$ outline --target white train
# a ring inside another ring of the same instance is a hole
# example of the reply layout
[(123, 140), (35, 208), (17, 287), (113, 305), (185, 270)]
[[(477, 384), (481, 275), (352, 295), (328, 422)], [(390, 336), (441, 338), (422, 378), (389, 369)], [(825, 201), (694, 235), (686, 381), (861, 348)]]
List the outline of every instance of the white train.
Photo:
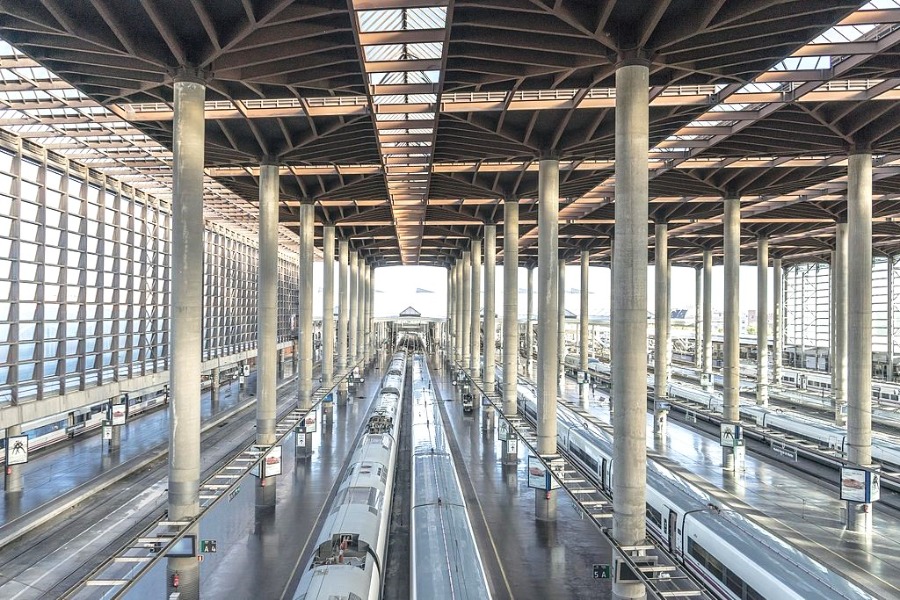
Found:
[[(29, 437), (29, 451), (34, 451), (75, 437), (100, 427), (107, 417), (108, 402), (84, 407), (65, 413), (49, 416), (22, 424), (22, 432)], [(130, 399), (122, 398), (128, 403), (127, 414), (129, 419), (149, 410), (163, 406), (168, 402), (168, 386), (154, 392)], [(0, 464), (5, 460), (5, 452), (0, 452)], [(0, 450), (5, 447), (5, 439), (0, 439)]]
[(318, 538), (313, 557), (300, 581), (294, 596), (295, 600), (344, 598), (376, 600), (381, 596), (388, 526), (390, 520), (402, 394), (404, 388), (407, 356), (404, 351), (393, 356), (375, 402), (375, 407), (366, 425), (366, 430), (352, 456), (351, 460)]
[[(782, 409), (764, 408), (742, 401), (740, 408), (740, 416), (753, 421), (759, 426), (789, 433), (807, 440), (817, 442), (824, 447), (840, 451), (846, 456), (848, 450), (846, 430), (831, 423), (792, 411)], [(670, 383), (667, 396), (697, 403), (714, 412), (723, 412), (723, 398), (719, 392), (707, 392), (686, 384)], [(872, 456), (875, 461), (894, 466), (900, 466), (900, 441), (884, 434), (873, 434), (872, 447)]]
[(491, 595), (450, 450), (447, 443), (439, 407), (435, 400), (425, 358), (421, 353), (413, 357), (412, 380), (412, 449), (411, 480), (412, 500), (410, 527), (410, 597), (414, 600), (449, 599), (490, 599)]
[[(800, 390), (819, 392), (826, 395), (830, 395), (832, 390), (831, 379), (831, 373), (819, 371), (784, 368), (782, 372), (782, 384), (786, 387), (791, 387)], [(881, 402), (900, 403), (900, 384), (893, 383), (877, 380), (872, 380), (872, 401)]]
[[(704, 581), (717, 598), (724, 600), (807, 600), (813, 598), (872, 600), (873, 596), (775, 535), (725, 505), (718, 505), (705, 493), (689, 483), (675, 471), (648, 456), (647, 471), (647, 533), (666, 546), (688, 571)], [(573, 412), (560, 404), (558, 408), (558, 444), (601, 488), (611, 495), (614, 468), (612, 438), (609, 434), (579, 420)], [(520, 383), (518, 397), (520, 411), (529, 419), (535, 421), (537, 406), (534, 390)]]
[[(849, 451), (846, 430), (825, 421), (789, 411), (761, 407), (753, 405), (742, 405), (739, 412), (743, 418), (751, 419), (759, 426), (784, 431), (809, 440), (818, 442), (822, 445), (840, 452), (846, 457)], [(872, 456), (876, 461), (894, 466), (900, 466), (900, 440), (876, 433), (872, 439)]]

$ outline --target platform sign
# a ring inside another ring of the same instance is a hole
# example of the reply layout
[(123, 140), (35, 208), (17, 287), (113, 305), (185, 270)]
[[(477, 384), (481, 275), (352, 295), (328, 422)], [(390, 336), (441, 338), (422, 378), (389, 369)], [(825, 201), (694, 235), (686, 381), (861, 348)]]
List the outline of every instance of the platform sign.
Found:
[(593, 579), (611, 579), (611, 564), (593, 564)]
[(518, 454), (518, 440), (513, 436), (506, 442), (507, 446), (507, 454)]
[(217, 540), (200, 540), (200, 553), (217, 553)]
[(498, 424), (498, 439), (501, 441), (508, 441), (515, 436), (512, 432), (509, 422), (505, 419), (501, 418)]
[(18, 436), (11, 436), (6, 439), (6, 455), (5, 459), (8, 466), (27, 463), (29, 453), (28, 438), (25, 434)]
[(113, 434), (112, 426), (107, 424), (102, 425), (102, 440), (112, 440)]
[(294, 446), (298, 449), (302, 449), (306, 447), (306, 436), (303, 434), (299, 434), (295, 436), (296, 440), (296, 446)]
[(310, 433), (315, 433), (317, 429), (317, 416), (314, 410), (308, 414), (296, 424), (295, 429), (295, 433), (299, 434)]
[(742, 425), (736, 423), (732, 423), (724, 422), (720, 424), (720, 443), (722, 447), (736, 447), (744, 445)]
[(551, 471), (555, 474), (557, 478), (552, 477), (548, 472), (547, 479), (547, 489), (556, 489), (561, 487), (561, 483), (559, 483), (563, 478), (563, 474), (565, 467), (565, 463), (563, 459), (553, 459), (550, 464)]
[(576, 372), (576, 384), (584, 384), (588, 383), (587, 372), (580, 370)]
[(871, 470), (844, 466), (841, 470), (841, 500), (864, 503), (874, 502), (880, 500), (880, 481), (881, 475), (879, 470)]
[(250, 366), (245, 364), (242, 370), (243, 376), (248, 377), (250, 374)]
[(282, 474), (282, 447), (279, 445), (271, 448), (271, 449), (265, 456), (263, 463), (263, 477), (266, 478), (276, 476)]
[(528, 487), (546, 491), (548, 488), (548, 473), (546, 468), (538, 456), (529, 455), (527, 460), (528, 478)]
[(711, 379), (711, 377), (709, 373), (702, 373), (700, 376), (700, 383), (702, 386), (706, 386), (710, 385)]
[(125, 404), (116, 404), (111, 406), (111, 421), (112, 425), (117, 426), (126, 424), (126, 408), (127, 408)]

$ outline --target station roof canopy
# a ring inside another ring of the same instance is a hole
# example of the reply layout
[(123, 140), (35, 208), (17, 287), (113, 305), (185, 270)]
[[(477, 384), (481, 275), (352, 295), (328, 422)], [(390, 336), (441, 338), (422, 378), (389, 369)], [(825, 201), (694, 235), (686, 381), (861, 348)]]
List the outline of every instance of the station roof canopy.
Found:
[(607, 260), (613, 232), (615, 73), (622, 60), (646, 60), (650, 69), (650, 212), (652, 220), (670, 223), (670, 253), (676, 264), (697, 264), (704, 248), (721, 247), (723, 197), (741, 197), (744, 261), (754, 262), (756, 237), (769, 235), (772, 255), (798, 260), (821, 259), (833, 248), (834, 223), (845, 218), (847, 154), (854, 149), (873, 154), (873, 230), (876, 252), (899, 252), (900, 241), (900, 0), (376, 0), (133, 0), (0, 0), (0, 101), (0, 128), (162, 197), (170, 193), (174, 78), (185, 74), (202, 78), (207, 84), (206, 128), (207, 216), (254, 230), (259, 163), (274, 160), (281, 166), (281, 225), (296, 230), (300, 202), (314, 200), (318, 224), (333, 224), (372, 264), (451, 264), (488, 223), (503, 224), (503, 201), (516, 198), (521, 204), (520, 254), (524, 264), (536, 262), (537, 161), (547, 156), (560, 159), (560, 248), (573, 258), (586, 248), (597, 262)]

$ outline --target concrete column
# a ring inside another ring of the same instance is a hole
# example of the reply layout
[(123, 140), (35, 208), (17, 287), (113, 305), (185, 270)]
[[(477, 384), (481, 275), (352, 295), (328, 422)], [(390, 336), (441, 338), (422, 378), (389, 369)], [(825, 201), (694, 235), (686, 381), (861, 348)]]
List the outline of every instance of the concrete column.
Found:
[[(278, 226), (279, 182), (279, 169), (277, 165), (263, 164), (260, 168), (259, 191), (259, 259), (258, 282), (258, 346), (257, 367), (256, 440), (259, 445), (270, 446), (276, 442), (275, 424), (276, 420), (277, 346)], [(274, 481), (262, 483), (265, 487), (270, 482), (274, 491)]]
[(211, 386), (210, 391), (212, 412), (217, 412), (218, 408), (220, 392), (220, 371), (218, 367), (214, 367), (211, 372)]
[(310, 408), (313, 389), (313, 380), (312, 376), (313, 366), (313, 271), (314, 249), (314, 206), (312, 202), (304, 201), (300, 207), (299, 265), (300, 269), (299, 291), (298, 326), (299, 372), (299, 408), (304, 409)]
[(461, 263), (462, 287), (462, 357), (461, 364), (465, 368), (470, 366), (471, 350), (472, 317), (471, 310), (472, 299), (471, 292), (472, 283), (471, 278), (471, 251), (464, 251)]
[[(740, 227), (740, 198), (725, 198), (725, 211), (723, 219), (724, 233), (724, 304), (723, 317), (724, 321), (723, 334), (724, 356), (722, 373), (723, 379), (723, 422), (739, 422), (739, 339), (740, 325), (739, 302)], [(723, 469), (727, 471), (739, 470), (741, 465), (735, 465), (735, 449), (731, 447), (723, 447)]]
[[(204, 241), (203, 196), (205, 129), (204, 105), (206, 88), (204, 82), (194, 76), (181, 73), (176, 78), (174, 85), (173, 157), (171, 306), (169, 454), (168, 477), (168, 519), (174, 521), (192, 520), (199, 513), (200, 433), (201, 411), (200, 396), (203, 266)], [(182, 598), (199, 598), (199, 567), (195, 559), (174, 558), (167, 561), (168, 582), (175, 571), (180, 572)]]
[(894, 270), (895, 256), (889, 254), (887, 263), (888, 267), (887, 276), (887, 311), (886, 315), (887, 335), (886, 360), (887, 365), (886, 372), (886, 380), (890, 382), (894, 380), (893, 368), (894, 356), (894, 324), (895, 320), (894, 311)]
[(702, 372), (707, 378), (706, 391), (713, 391), (713, 365), (712, 324), (712, 254), (711, 250), (703, 250), (703, 257), (703, 367)]
[(525, 334), (526, 338), (526, 371), (530, 374), (532, 369), (534, 340), (533, 335), (532, 319), (534, 312), (533, 308), (534, 294), (534, 286), (533, 282), (534, 276), (534, 266), (527, 267), (526, 306)]
[(757, 312), (757, 405), (768, 406), (768, 321), (767, 317), (768, 309), (768, 265), (769, 243), (767, 237), (759, 237), (758, 242)]
[(359, 263), (359, 258), (356, 252), (352, 251), (349, 257), (349, 306), (348, 337), (348, 359), (350, 364), (355, 363), (358, 359), (357, 351), (358, 347), (357, 343), (358, 329), (357, 325), (359, 306), (358, 301), (359, 297), (358, 293), (359, 279), (358, 275)]
[[(538, 317), (537, 428), (537, 451), (542, 455), (552, 455), (557, 453), (557, 404), (558, 360), (559, 268), (558, 245), (559, 197), (559, 161), (551, 159), (542, 159), (539, 164), (538, 267), (540, 276), (538, 286)], [(556, 520), (557, 499), (555, 490), (542, 493), (539, 489), (535, 494), (535, 515), (538, 520)]]
[[(616, 439), (613, 458), (616, 465), (628, 465), (626, 469), (614, 469), (613, 537), (622, 545), (641, 544), (645, 540), (646, 454), (646, 381), (642, 375), (647, 372), (647, 297), (646, 282), (648, 243), (648, 171), (649, 124), (648, 111), (649, 70), (645, 64), (629, 64), (616, 70), (615, 149), (615, 246), (613, 280), (613, 368), (615, 384), (613, 396), (613, 427)], [(645, 598), (645, 589), (640, 583), (613, 583), (613, 593), (615, 598)]]
[(834, 321), (832, 327), (833, 347), (834, 351), (831, 358), (832, 376), (832, 389), (834, 397), (835, 424), (841, 426), (846, 425), (846, 418), (845, 414), (847, 398), (846, 388), (848, 371), (847, 366), (848, 334), (847, 326), (848, 308), (848, 280), (847, 265), (848, 255), (847, 224), (838, 222), (836, 226), (834, 260), (832, 264), (832, 296)]
[(452, 337), (453, 291), (453, 270), (452, 266), (447, 266), (447, 286), (446, 309), (446, 319), (443, 328), (443, 353), (444, 357), (452, 354)]
[(335, 344), (334, 325), (334, 267), (335, 245), (335, 226), (326, 224), (323, 229), (323, 305), (322, 338), (323, 347), (322, 376), (323, 384), (326, 388), (332, 385), (334, 372)]
[[(338, 314), (337, 351), (337, 370), (342, 373), (348, 366), (348, 345), (347, 341), (348, 329), (349, 299), (349, 240), (341, 239), (338, 244), (339, 266)], [(341, 403), (346, 398), (347, 390), (346, 378), (340, 385), (337, 402)]]
[(701, 328), (703, 297), (703, 289), (702, 266), (698, 265), (695, 269), (695, 312), (694, 335), (694, 365), (696, 369), (700, 369), (702, 364), (702, 355)]
[[(502, 358), (503, 362), (503, 412), (507, 417), (517, 414), (518, 336), (518, 258), (519, 226), (518, 222), (519, 208), (516, 199), (505, 199), (504, 204), (504, 242), (503, 259), (504, 291), (503, 295), (504, 309), (502, 326), (503, 330)], [(509, 452), (509, 444), (503, 442), (503, 459), (505, 464), (516, 464), (518, 455)]]
[(481, 363), (481, 249), (481, 239), (473, 239), (471, 247), (471, 292), (470, 309), (471, 313), (470, 330), (470, 356), (468, 365), (473, 377), (480, 377)]
[[(496, 225), (485, 225), (484, 246), (484, 331), (484, 369), (483, 378), (486, 390), (495, 392), (496, 362), (496, 279)], [(489, 430), (493, 432), (493, 409), (489, 404), (485, 409), (484, 417), (482, 421)]]
[[(587, 250), (582, 250), (580, 259), (580, 282), (579, 339), (579, 348), (580, 356), (579, 367), (584, 373), (588, 373), (589, 331), (589, 268), (590, 252)], [(580, 385), (579, 389), (581, 401), (585, 408), (587, 408), (588, 392), (589, 385), (585, 383)]]
[(782, 259), (776, 257), (773, 261), (773, 282), (774, 286), (773, 295), (773, 378), (773, 386), (780, 387), (782, 380), (783, 348), (783, 282)]
[(462, 331), (463, 321), (463, 303), (462, 299), (463, 287), (462, 281), (463, 269), (462, 264), (465, 258), (464, 253), (461, 253), (461, 255), (454, 265), (454, 335), (455, 339), (454, 344), (454, 353), (453, 357), (456, 363), (461, 363), (463, 354), (463, 335)]
[(558, 351), (557, 364), (558, 395), (562, 395), (564, 391), (565, 381), (565, 375), (564, 362), (566, 353), (565, 338), (565, 296), (566, 292), (565, 281), (565, 267), (566, 263), (564, 258), (560, 258), (558, 262), (558, 308), (557, 317), (558, 321), (557, 330), (557, 347)]
[[(21, 492), (23, 488), (23, 475), (21, 465), (14, 465), (12, 466), (6, 466), (5, 471), (4, 488), (7, 493)], [(19, 436), (23, 433), (20, 425), (12, 425), (6, 428), (6, 434), (7, 442), (10, 437)]]
[[(850, 154), (848, 170), (848, 224), (848, 362), (847, 395), (849, 402), (847, 421), (848, 458), (850, 462), (866, 467), (872, 465), (871, 391), (872, 357), (872, 161), (870, 153)], [(870, 534), (872, 529), (871, 504), (848, 502), (848, 528), (854, 531)]]
[(658, 438), (664, 437), (667, 411), (664, 404), (667, 400), (669, 364), (669, 331), (670, 327), (669, 294), (668, 231), (667, 223), (656, 223), (655, 228), (655, 308), (654, 373), (655, 391), (654, 414), (654, 435)]
[(376, 341), (374, 321), (375, 282), (375, 273), (376, 269), (374, 264), (371, 264), (369, 270), (368, 282), (369, 280), (368, 292), (369, 296), (367, 304), (368, 311), (367, 334), (369, 353), (370, 360), (375, 356), (376, 346)]
[(356, 330), (356, 355), (357, 359), (364, 362), (365, 358), (365, 337), (363, 324), (364, 322), (366, 308), (365, 304), (366, 300), (366, 295), (365, 291), (366, 283), (366, 274), (367, 266), (362, 255), (358, 253), (357, 258), (357, 307), (356, 320), (353, 325)]

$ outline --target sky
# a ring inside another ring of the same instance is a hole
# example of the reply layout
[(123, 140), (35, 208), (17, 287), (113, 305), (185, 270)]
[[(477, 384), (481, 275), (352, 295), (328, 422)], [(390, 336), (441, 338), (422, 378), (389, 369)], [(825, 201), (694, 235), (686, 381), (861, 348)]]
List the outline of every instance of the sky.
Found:
[[(447, 273), (446, 268), (419, 266), (396, 266), (375, 269), (375, 317), (395, 316), (410, 305), (426, 317), (445, 318), (446, 312)], [(691, 315), (695, 305), (695, 272), (694, 268), (672, 267), (671, 309), (687, 309)], [(609, 268), (591, 266), (589, 274), (589, 315), (608, 314), (610, 301), (610, 281)], [(756, 266), (741, 266), (739, 287), (740, 313), (756, 309), (757, 271)], [(566, 308), (577, 315), (580, 309), (580, 266), (568, 265), (566, 269)], [(712, 295), (713, 311), (722, 311), (724, 303), (723, 266), (713, 266)], [(320, 317), (322, 312), (321, 295), (324, 263), (314, 263), (314, 317)], [(527, 271), (519, 267), (519, 314), (524, 316), (526, 295)], [(498, 315), (502, 314), (503, 282), (503, 267), (499, 264), (496, 269), (496, 303)], [(647, 273), (648, 311), (654, 311), (654, 269), (651, 264)], [(769, 313), (772, 309), (772, 269), (768, 268)], [(534, 273), (535, 297), (537, 293), (539, 272)], [(338, 280), (335, 268), (335, 286)]]

